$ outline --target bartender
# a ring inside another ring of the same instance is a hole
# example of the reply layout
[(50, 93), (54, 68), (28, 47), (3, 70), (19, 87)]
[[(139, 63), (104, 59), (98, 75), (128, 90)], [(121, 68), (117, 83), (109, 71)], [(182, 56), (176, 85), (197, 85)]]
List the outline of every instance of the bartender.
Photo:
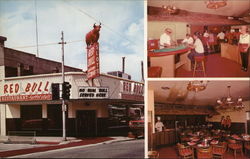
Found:
[(240, 52), (242, 63), (242, 70), (246, 72), (247, 72), (248, 66), (248, 58), (250, 50), (249, 47), (250, 49), (250, 35), (247, 31), (247, 26), (242, 26), (241, 29), (241, 33), (239, 38), (239, 42), (238, 44)]
[(164, 32), (160, 37), (160, 49), (164, 48), (168, 48), (172, 46), (174, 43), (171, 38), (172, 30), (173, 29), (167, 28), (166, 28)]

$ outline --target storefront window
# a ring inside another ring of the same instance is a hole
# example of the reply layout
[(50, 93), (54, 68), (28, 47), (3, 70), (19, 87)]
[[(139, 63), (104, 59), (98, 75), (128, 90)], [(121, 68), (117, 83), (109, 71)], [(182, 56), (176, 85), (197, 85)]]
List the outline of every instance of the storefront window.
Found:
[(62, 129), (62, 112), (61, 105), (55, 104), (50, 104), (48, 105), (47, 106), (47, 111), (48, 129), (53, 130)]
[(21, 105), (20, 110), (21, 108), (21, 115), (22, 129), (25, 130), (41, 130), (42, 128), (42, 122), (43, 124), (42, 115), (42, 105)]

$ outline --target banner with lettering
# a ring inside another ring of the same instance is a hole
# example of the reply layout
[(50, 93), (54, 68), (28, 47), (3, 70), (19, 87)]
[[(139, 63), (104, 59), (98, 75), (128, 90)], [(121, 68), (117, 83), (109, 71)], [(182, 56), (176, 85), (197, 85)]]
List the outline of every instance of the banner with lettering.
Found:
[(78, 97), (82, 99), (102, 99), (110, 97), (108, 96), (109, 94), (108, 95), (109, 90), (108, 87), (78, 87), (78, 91), (79, 93)]
[(95, 43), (92, 45), (87, 50), (87, 78), (88, 80), (93, 79), (99, 76), (100, 76), (99, 59), (99, 43)]

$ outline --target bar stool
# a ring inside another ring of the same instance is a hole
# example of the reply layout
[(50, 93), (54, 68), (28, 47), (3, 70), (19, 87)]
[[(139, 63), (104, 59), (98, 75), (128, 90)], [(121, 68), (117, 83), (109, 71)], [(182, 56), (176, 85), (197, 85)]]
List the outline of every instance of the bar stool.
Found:
[[(206, 76), (205, 69), (205, 56), (196, 56), (194, 57), (195, 61), (193, 73), (193, 77), (194, 77), (196, 72), (200, 71), (203, 72), (204, 76)], [(199, 64), (201, 67), (201, 69), (199, 69)]]

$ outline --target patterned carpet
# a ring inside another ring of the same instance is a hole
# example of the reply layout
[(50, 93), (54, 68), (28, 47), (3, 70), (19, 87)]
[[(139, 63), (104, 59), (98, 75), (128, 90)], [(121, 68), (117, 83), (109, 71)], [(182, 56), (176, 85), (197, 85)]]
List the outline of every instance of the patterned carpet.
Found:
[[(249, 59), (248, 71), (246, 72), (241, 70), (241, 65), (233, 61), (221, 57), (220, 54), (216, 53), (218, 54), (211, 54), (206, 56), (206, 61), (205, 65), (206, 69), (206, 73), (207, 77), (244, 77), (248, 78), (250, 75), (250, 61)], [(178, 68), (176, 72), (176, 77), (192, 77), (192, 71), (187, 71), (182, 68)], [(197, 77), (203, 77), (203, 75), (201, 72), (197, 72), (196, 78)]]

